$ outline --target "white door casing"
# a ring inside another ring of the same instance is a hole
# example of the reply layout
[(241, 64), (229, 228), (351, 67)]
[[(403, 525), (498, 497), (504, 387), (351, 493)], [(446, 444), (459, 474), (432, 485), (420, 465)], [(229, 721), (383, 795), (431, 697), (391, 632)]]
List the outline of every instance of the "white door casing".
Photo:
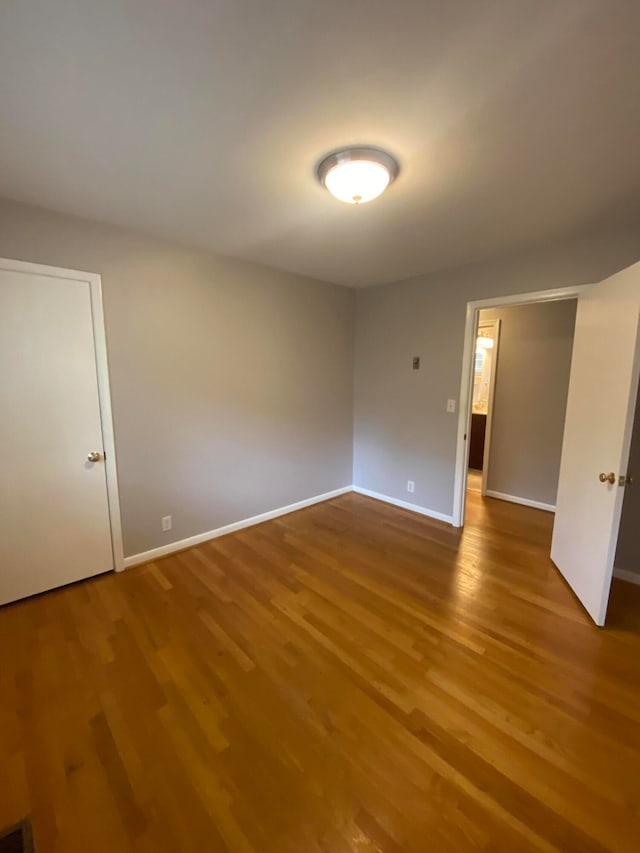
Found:
[[(626, 476), (638, 383), (638, 325), (640, 317), (640, 264), (636, 264), (604, 281), (584, 289), (578, 300), (573, 351), (551, 555), (554, 562), (597, 625), (604, 625), (611, 582), (624, 490), (619, 484), (619, 476)], [(599, 474), (615, 474), (614, 485), (600, 482)]]
[[(5, 603), (115, 568), (120, 569), (123, 563), (115, 461), (99, 276), (19, 262), (0, 260), (0, 489), (0, 603)], [(88, 452), (97, 451), (107, 456), (94, 464), (87, 461)]]
[(454, 490), (452, 514), (452, 523), (454, 527), (462, 527), (464, 523), (466, 488), (468, 470), (469, 448), (468, 437), (471, 425), (471, 409), (473, 382), (473, 358), (480, 311), (484, 309), (566, 300), (579, 298), (585, 286), (579, 285), (477, 300), (467, 303), (465, 332), (463, 348), (456, 449), (456, 461), (454, 479)]

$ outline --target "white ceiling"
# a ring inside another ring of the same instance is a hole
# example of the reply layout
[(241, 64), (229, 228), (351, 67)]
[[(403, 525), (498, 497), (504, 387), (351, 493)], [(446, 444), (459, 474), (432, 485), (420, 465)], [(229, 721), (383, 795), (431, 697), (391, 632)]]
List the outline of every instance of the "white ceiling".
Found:
[[(211, 0), (2, 0), (0, 11), (0, 195), (177, 240), (322, 279), (357, 286), (391, 281), (510, 251), (587, 227), (640, 203), (640, 2), (634, 0)], [(348, 143), (370, 143), (389, 148), (401, 162), (401, 177), (380, 200), (357, 208), (336, 202), (314, 181), (314, 164), (329, 149)]]

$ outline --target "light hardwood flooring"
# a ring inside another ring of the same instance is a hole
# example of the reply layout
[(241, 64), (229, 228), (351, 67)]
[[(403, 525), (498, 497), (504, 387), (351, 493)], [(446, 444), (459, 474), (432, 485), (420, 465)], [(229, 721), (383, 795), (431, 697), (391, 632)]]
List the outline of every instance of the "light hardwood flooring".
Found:
[(548, 559), (552, 515), (470, 493), (465, 533), (352, 493), (117, 575), (107, 575), (0, 609), (0, 827), (32, 814), (38, 853), (246, 853), (322, 853), (424, 851), (640, 851), (640, 587), (615, 582), (608, 628), (595, 629)]
[(482, 471), (475, 469), (469, 469), (467, 476), (467, 489), (470, 491), (481, 492), (482, 484)]

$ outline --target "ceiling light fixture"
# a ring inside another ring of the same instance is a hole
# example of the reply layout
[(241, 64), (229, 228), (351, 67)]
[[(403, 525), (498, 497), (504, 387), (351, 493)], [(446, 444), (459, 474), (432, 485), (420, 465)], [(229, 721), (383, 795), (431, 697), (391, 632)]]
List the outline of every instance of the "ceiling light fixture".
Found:
[(332, 152), (320, 161), (316, 170), (317, 177), (321, 184), (327, 188), (331, 194), (341, 201), (352, 204), (361, 204), (377, 198), (395, 179), (399, 172), (399, 165), (392, 155), (381, 149), (368, 146), (354, 146)]

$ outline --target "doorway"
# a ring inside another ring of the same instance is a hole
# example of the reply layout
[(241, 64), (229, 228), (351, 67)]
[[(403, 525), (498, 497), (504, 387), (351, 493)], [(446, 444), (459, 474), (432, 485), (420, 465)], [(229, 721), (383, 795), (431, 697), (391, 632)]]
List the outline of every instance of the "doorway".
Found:
[(101, 573), (124, 567), (100, 284), (100, 276), (21, 262), (0, 260), (0, 383), (3, 405), (0, 433), (3, 475), (0, 485), (0, 536), (4, 550), (0, 571), (0, 605)]
[(555, 508), (571, 362), (577, 303), (575, 299), (497, 307), (480, 311), (474, 363), (474, 379), (469, 446), (469, 466), (468, 489), (478, 491), (484, 496), (553, 512)]
[(481, 310), (479, 316), (474, 357), (473, 380), (471, 407), (471, 420), (469, 434), (469, 455), (467, 481), (467, 489), (485, 495), (487, 488), (487, 480), (492, 430), (492, 420), (500, 334), (500, 319), (488, 319)]
[[(482, 495), (494, 492), (491, 496), (504, 499), (523, 498), (517, 502), (543, 509), (553, 509), (551, 503), (493, 487), (495, 483), (490, 476), (492, 443), (495, 437), (495, 403), (496, 387), (499, 380), (500, 351), (504, 349), (504, 325), (502, 321), (501, 312), (514, 308), (525, 308), (529, 306), (542, 306), (552, 303), (575, 303), (584, 287), (572, 287), (487, 299), (468, 303), (463, 358), (463, 368), (461, 385), (455, 477), (454, 488), (453, 525), (461, 528), (464, 524), (466, 497), (469, 480), (470, 443), (477, 361), (478, 339), (492, 324), (496, 338), (491, 349), (495, 350), (489, 376), (489, 388), (486, 394), (487, 418), (484, 445), (482, 475), (472, 475), (476, 489), (479, 481)], [(517, 347), (517, 339), (521, 323), (517, 323), (510, 348), (513, 352)], [(510, 370), (509, 385), (514, 383), (513, 375), (514, 371)], [(511, 442), (518, 446), (517, 433)], [(501, 423), (505, 422), (505, 415), (501, 413)], [(516, 382), (518, 368), (516, 364)]]
[(635, 264), (595, 284), (468, 303), (463, 358), (454, 493), (453, 526), (462, 526), (464, 518), (473, 363), (479, 314), (482, 308), (554, 301), (577, 298), (577, 307), (570, 375), (550, 558), (596, 624), (601, 627), (605, 623), (620, 521), (630, 446), (640, 369), (639, 327), (640, 313), (640, 264)]

